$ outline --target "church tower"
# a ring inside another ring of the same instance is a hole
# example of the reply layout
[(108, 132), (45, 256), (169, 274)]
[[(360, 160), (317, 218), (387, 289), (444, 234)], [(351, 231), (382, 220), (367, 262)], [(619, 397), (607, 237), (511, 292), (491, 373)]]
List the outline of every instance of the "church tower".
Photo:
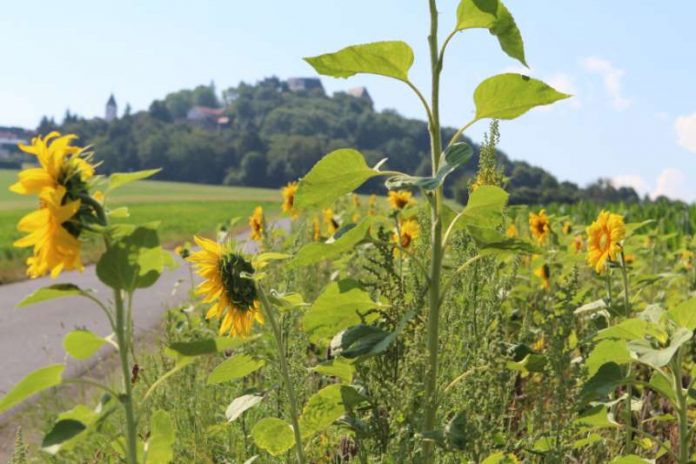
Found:
[(109, 122), (117, 118), (117, 104), (112, 93), (106, 105), (105, 116), (105, 121)]

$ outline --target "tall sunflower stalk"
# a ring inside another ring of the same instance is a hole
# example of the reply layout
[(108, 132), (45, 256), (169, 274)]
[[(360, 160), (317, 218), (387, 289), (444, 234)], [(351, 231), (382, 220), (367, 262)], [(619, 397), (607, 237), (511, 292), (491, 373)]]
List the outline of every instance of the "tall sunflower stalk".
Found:
[[(89, 291), (70, 284), (55, 285), (38, 290), (19, 304), (22, 306), (58, 297), (81, 296), (90, 299), (104, 312), (114, 333), (122, 371), (122, 392), (116, 392), (109, 387), (91, 379), (62, 379), (65, 365), (53, 365), (31, 373), (27, 378), (0, 400), (0, 413), (25, 399), (32, 394), (60, 384), (83, 384), (102, 389), (122, 404), (125, 417), (123, 442), (118, 441), (128, 464), (138, 464), (137, 417), (133, 397), (133, 337), (132, 300), (135, 289), (152, 285), (157, 279), (165, 260), (154, 229), (132, 226), (120, 227), (109, 224), (108, 211), (104, 204), (104, 195), (95, 189), (102, 179), (96, 176), (92, 153), (89, 149), (73, 145), (76, 136), (52, 132), (44, 137), (38, 136), (28, 146), (20, 145), (21, 150), (36, 157), (37, 166), (25, 169), (19, 173), (17, 182), (10, 187), (11, 192), (23, 195), (35, 195), (38, 200), (39, 208), (20, 219), (18, 229), (26, 235), (13, 243), (16, 247), (32, 249), (27, 262), (27, 275), (31, 278), (38, 278), (48, 274), (55, 279), (64, 271), (83, 271), (82, 244), (86, 238), (103, 238), (107, 248), (97, 264), (97, 274), (101, 281), (113, 289), (113, 305), (105, 304)], [(65, 344), (68, 354), (78, 359), (88, 359), (103, 345), (109, 343), (107, 339), (85, 330), (79, 330), (67, 335)], [(127, 174), (115, 174), (108, 182), (108, 190), (158, 172), (154, 170)], [(22, 385), (30, 381), (35, 388), (27, 394), (22, 389)], [(147, 264), (138, 260), (142, 253), (150, 253)], [(59, 452), (62, 442), (53, 447), (52, 452)], [(93, 425), (84, 423), (80, 426), (87, 431)], [(141, 271), (144, 264), (149, 268), (147, 274)], [(85, 339), (95, 348), (86, 348)]]

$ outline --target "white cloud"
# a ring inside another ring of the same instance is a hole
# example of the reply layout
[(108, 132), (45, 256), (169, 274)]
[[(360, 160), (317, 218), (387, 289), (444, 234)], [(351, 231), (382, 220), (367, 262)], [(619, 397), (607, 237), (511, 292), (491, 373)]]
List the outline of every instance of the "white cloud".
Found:
[(612, 100), (612, 106), (619, 111), (627, 108), (633, 103), (622, 95), (621, 80), (625, 73), (622, 69), (618, 68), (608, 60), (596, 57), (590, 57), (583, 60), (583, 65), (587, 71), (601, 76), (603, 80), (604, 86), (606, 91)]
[(665, 168), (658, 177), (656, 187), (652, 195), (653, 198), (663, 195), (675, 199), (687, 200), (688, 195), (685, 189), (686, 185), (686, 175), (680, 170), (672, 168)]
[(613, 186), (618, 188), (623, 187), (632, 187), (638, 193), (642, 196), (650, 191), (648, 184), (642, 176), (634, 174), (627, 174), (625, 175), (621, 175), (615, 176), (611, 178), (611, 182)]
[(615, 176), (611, 178), (611, 183), (615, 188), (624, 187), (632, 187), (639, 195), (643, 196), (647, 194), (654, 199), (660, 196), (665, 196), (674, 199), (689, 201), (693, 199), (693, 195), (689, 194), (686, 174), (682, 171), (674, 168), (665, 168), (657, 177), (653, 182), (638, 174), (624, 174)]
[(678, 145), (691, 152), (696, 154), (696, 113), (691, 113), (693, 114), (678, 117), (675, 121), (674, 125), (677, 135), (677, 141)]

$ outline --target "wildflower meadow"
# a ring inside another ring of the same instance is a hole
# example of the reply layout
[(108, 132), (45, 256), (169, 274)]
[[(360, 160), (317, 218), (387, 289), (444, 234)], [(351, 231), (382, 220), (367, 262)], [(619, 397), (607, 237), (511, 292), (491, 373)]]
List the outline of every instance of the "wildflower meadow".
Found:
[[(26, 425), (17, 433), (11, 463), (240, 463), (453, 463), (689, 463), (696, 460), (696, 351), (693, 346), (696, 321), (695, 215), (692, 207), (584, 203), (508, 206), (507, 179), (494, 158), (501, 135), (499, 121), (520, 119), (530, 110), (573, 97), (535, 78), (512, 71), (488, 77), (472, 89), (473, 99), (459, 130), (444, 138), (440, 120), (441, 82), (449, 61), (463, 58), (447, 53), (450, 43), (469, 40), (469, 29), (482, 29), (514, 65), (528, 66), (522, 35), (507, 7), (500, 0), (460, 0), (456, 11), (439, 11), (435, 0), (429, 0), (428, 57), (419, 57), (431, 80), (426, 92), (409, 79), (415, 53), (405, 41), (368, 42), (304, 59), (320, 75), (338, 79), (370, 73), (408, 90), (421, 107), (428, 125), (430, 173), (400, 172), (390, 156), (371, 166), (364, 154), (348, 146), (328, 152), (303, 176), (280, 189), (275, 204), (259, 201), (244, 217), (228, 217), (218, 231), (199, 230), (170, 250), (159, 239), (169, 215), (138, 223), (114, 192), (159, 173), (158, 169), (102, 175), (95, 157), (100, 145), (84, 146), (76, 135), (50, 131), (19, 147), (35, 161), (19, 172), (9, 190), (35, 206), (15, 224), (22, 236), (12, 244), (26, 253), (26, 277), (33, 279), (89, 271), (85, 250), (108, 294), (66, 283), (48, 285), (26, 296), (19, 306), (40, 316), (40, 302), (86, 298), (108, 323), (111, 333), (67, 329), (63, 345), (69, 357), (85, 361), (110, 348), (115, 371), (107, 377), (66, 376), (66, 363), (53, 363), (31, 373), (0, 397), (0, 413), (42, 411), (30, 421), (41, 437), (30, 440)], [(191, 277), (182, 283), (186, 302), (167, 309), (158, 342), (143, 344), (134, 333), (135, 295), (155, 285), (162, 274), (177, 266), (187, 268)], [(445, 196), (444, 181), (472, 158), (474, 149), (463, 137), (475, 123), (487, 129), (476, 175), (468, 183), (468, 199), (462, 204)], [(70, 404), (69, 388), (85, 392), (85, 404)], [(380, 194), (363, 193), (367, 184), (378, 186)], [(186, 221), (187, 208), (176, 211), (177, 221)]]

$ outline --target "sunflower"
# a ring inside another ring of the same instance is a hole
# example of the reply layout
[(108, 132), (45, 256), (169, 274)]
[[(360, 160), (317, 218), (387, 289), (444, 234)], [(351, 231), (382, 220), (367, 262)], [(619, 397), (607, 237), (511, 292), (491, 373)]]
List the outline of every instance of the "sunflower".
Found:
[(541, 279), (541, 283), (540, 288), (545, 289), (550, 289), (550, 268), (547, 263), (543, 265), (534, 270), (534, 274)]
[(602, 272), (607, 261), (611, 262), (616, 261), (618, 254), (622, 249), (621, 241), (626, 237), (626, 230), (622, 216), (605, 211), (601, 211), (596, 221), (587, 228), (588, 246), (587, 260), (589, 265), (595, 269), (598, 274)]
[(249, 218), (249, 225), (251, 229), (251, 240), (262, 241), (265, 229), (265, 223), (263, 209), (260, 205), (254, 209), (253, 214)]
[(572, 231), (572, 223), (569, 221), (565, 221), (562, 227), (562, 230), (565, 235), (569, 235)]
[(331, 208), (327, 208), (323, 210), (323, 220), (328, 232), (329, 236), (333, 235), (339, 228), (339, 224), (335, 218), (333, 210)]
[[(420, 227), (418, 223), (414, 218), (400, 221), (399, 229), (394, 231), (392, 235), (392, 242), (399, 245), (399, 248), (408, 249), (420, 235)], [(397, 247), (394, 252), (398, 254), (399, 250)]]
[(581, 235), (575, 235), (571, 246), (575, 253), (576, 254), (580, 253), (584, 247), (584, 243), (583, 239)]
[(692, 251), (688, 250), (683, 250), (680, 254), (680, 262), (684, 269), (693, 269), (694, 254)]
[(517, 238), (518, 236), (518, 230), (515, 224), (511, 223), (508, 227), (506, 231), (506, 235), (510, 238)]
[(254, 269), (251, 263), (228, 247), (202, 237), (195, 236), (194, 240), (201, 247), (200, 251), (192, 253), (188, 260), (194, 264), (197, 272), (205, 280), (196, 288), (196, 294), (203, 297), (203, 302), (212, 304), (206, 315), (207, 319), (215, 317), (221, 321), (219, 334), (245, 337), (250, 334), (254, 321), (263, 324), (263, 317), (254, 282), (241, 273), (252, 274)]
[(542, 209), (538, 214), (534, 213), (530, 213), (529, 218), (529, 225), (532, 236), (534, 237), (539, 245), (543, 245), (549, 237), (551, 229), (549, 219), (544, 209)]
[(41, 208), (24, 216), (18, 223), (18, 230), (29, 234), (13, 243), (18, 248), (33, 247), (33, 255), (25, 261), (28, 266), (27, 273), (31, 278), (37, 278), (50, 272), (51, 277), (55, 279), (63, 270), (84, 269), (80, 256), (80, 240), (65, 227), (67, 223), (73, 219), (80, 209), (80, 201), (76, 200), (62, 204), (65, 193), (65, 188), (61, 186), (55, 188), (44, 188), (39, 195)]
[(20, 194), (39, 194), (45, 188), (56, 188), (60, 185), (65, 187), (72, 197), (75, 190), (86, 190), (84, 183), (94, 175), (94, 168), (90, 163), (89, 155), (84, 158), (79, 156), (85, 149), (70, 144), (78, 137), (71, 134), (62, 136), (57, 132), (52, 132), (43, 138), (39, 136), (34, 138), (31, 145), (19, 144), (19, 148), (26, 153), (36, 156), (40, 166), (36, 168), (25, 169), (18, 174), (18, 181), (10, 187), (11, 191)]
[(283, 200), (282, 207), (282, 211), (289, 214), (294, 218), (298, 217), (298, 213), (294, 206), (296, 194), (298, 189), (298, 182), (289, 182), (286, 186), (281, 189), (281, 193)]
[(537, 340), (533, 343), (531, 347), (534, 352), (539, 353), (543, 351), (543, 350), (546, 346), (546, 342), (544, 334), (541, 334)]
[(404, 190), (395, 191), (393, 190), (389, 192), (388, 200), (392, 209), (396, 209), (400, 210), (413, 203), (412, 192)]
[(351, 197), (353, 205), (355, 208), (359, 208), (361, 205), (359, 196), (357, 194), (353, 193)]

